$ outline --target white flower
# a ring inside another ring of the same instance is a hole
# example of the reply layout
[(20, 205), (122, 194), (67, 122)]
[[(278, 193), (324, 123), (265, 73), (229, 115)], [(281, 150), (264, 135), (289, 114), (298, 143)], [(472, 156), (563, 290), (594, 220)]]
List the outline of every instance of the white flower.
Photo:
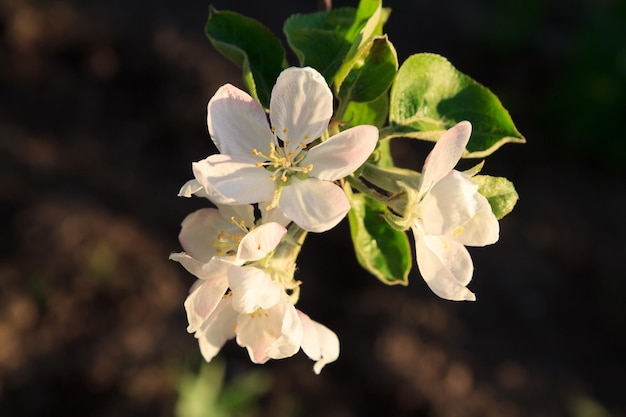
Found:
[(233, 267), (227, 270), (232, 291), (222, 297), (218, 304), (196, 332), (202, 354), (207, 361), (211, 360), (218, 352), (226, 341), (235, 337), (238, 344), (247, 349), (251, 360), (255, 363), (264, 363), (271, 359), (281, 359), (294, 355), (300, 348), (303, 335), (303, 327), (299, 316), (289, 297), (282, 287), (274, 281), (265, 271), (252, 267)]
[(270, 125), (262, 106), (243, 91), (229, 84), (220, 88), (208, 103), (207, 121), (210, 134), (220, 153), (193, 164), (195, 178), (212, 200), (224, 204), (241, 204), (264, 203), (271, 209), (277, 209), (305, 230), (313, 232), (322, 232), (334, 227), (345, 215), (351, 206), (342, 189), (332, 182), (350, 174), (365, 162), (375, 147), (378, 137), (377, 127), (367, 125), (357, 126), (346, 130), (309, 149), (308, 145), (323, 134), (331, 118), (333, 109), (333, 96), (323, 77), (315, 69), (307, 68), (287, 68), (280, 75), (272, 91), (269, 116)]
[(198, 278), (185, 302), (189, 325), (188, 332), (195, 332), (213, 311), (229, 287), (227, 271), (230, 267), (261, 259), (274, 249), (286, 233), (286, 229), (277, 223), (269, 222), (253, 228), (254, 218), (252, 206), (218, 206), (219, 209), (205, 208), (190, 214), (183, 221), (179, 238), (185, 252), (171, 254), (169, 258), (182, 264), (187, 270)]
[(465, 287), (470, 282), (473, 272), (473, 263), (465, 246), (482, 246), (495, 243), (499, 236), (499, 224), (486, 198), (478, 193), (478, 186), (466, 175), (453, 169), (461, 157), (471, 133), (471, 124), (463, 120), (443, 134), (427, 158), (423, 170), (419, 189), (413, 199), (416, 203), (411, 208), (411, 226), (415, 239), (417, 263), (422, 276), (434, 293), (443, 298), (453, 300), (475, 300), (475, 295)]

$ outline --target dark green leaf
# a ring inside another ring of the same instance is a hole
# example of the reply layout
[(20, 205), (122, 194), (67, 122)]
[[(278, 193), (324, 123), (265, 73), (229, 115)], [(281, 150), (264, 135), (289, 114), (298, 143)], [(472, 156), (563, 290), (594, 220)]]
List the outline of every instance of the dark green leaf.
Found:
[(409, 241), (405, 233), (392, 229), (382, 217), (386, 210), (385, 206), (370, 199), (361, 194), (355, 194), (351, 196), (352, 208), (348, 214), (352, 239), (358, 261), (367, 270), (384, 283), (390, 285), (398, 284), (407, 285), (408, 281), (408, 274), (412, 265), (412, 259)]
[(390, 129), (385, 133), (387, 137), (397, 137), (401, 136), (436, 141), (443, 132), (462, 120), (469, 120), (473, 126), (473, 131), (465, 157), (485, 157), (507, 142), (524, 143), (525, 139), (518, 131), (513, 123), (509, 114), (495, 95), (489, 90), (455, 68), (443, 57), (433, 54), (416, 54), (407, 59), (400, 68), (391, 91), (390, 110)]
[(291, 16), (285, 23), (283, 29), (289, 45), (298, 58), (301, 66), (311, 66), (320, 72), (330, 84), (337, 70), (340, 66), (346, 54), (350, 49), (352, 42), (345, 37), (354, 22), (356, 10), (352, 8), (341, 8), (329, 11), (309, 14), (299, 14)]
[(243, 69), (243, 75), (244, 81), (252, 97), (258, 100), (264, 107), (268, 108), (272, 88), (279, 74), (286, 66), (285, 52), (279, 39), (264, 26), (257, 21), (234, 12), (227, 11), (221, 12), (216, 10), (211, 6), (209, 10), (209, 17), (205, 28), (207, 36), (215, 48), (224, 56)]
[(347, 74), (340, 85), (339, 99), (343, 101), (368, 102), (374, 100), (386, 92), (395, 77), (398, 64), (396, 52), (392, 45), (388, 40), (386, 36), (378, 36), (371, 39), (364, 47), (360, 49), (356, 57), (350, 62), (350, 66)]

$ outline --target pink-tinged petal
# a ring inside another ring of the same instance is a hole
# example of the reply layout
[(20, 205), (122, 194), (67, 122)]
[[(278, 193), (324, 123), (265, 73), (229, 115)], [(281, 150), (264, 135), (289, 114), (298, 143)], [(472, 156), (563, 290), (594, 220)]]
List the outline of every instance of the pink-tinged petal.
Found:
[(335, 226), (343, 219), (350, 208), (350, 204), (342, 189), (333, 183), (313, 178), (302, 180), (292, 176), (291, 184), (283, 189), (279, 200), (278, 207), (288, 217), (300, 227), (310, 232), (323, 232), (329, 230)]
[(364, 125), (360, 125), (341, 132), (309, 150), (305, 158), (300, 165), (303, 166), (312, 165), (311, 176), (324, 180), (331, 181), (337, 180), (345, 177), (353, 172), (367, 160), (375, 148), (378, 138), (378, 129), (374, 126)]
[(295, 144), (302, 142), (308, 143), (321, 136), (327, 127), (333, 112), (333, 98), (332, 93), (325, 80), (317, 71), (309, 67), (303, 68), (292, 67), (281, 72), (272, 91), (270, 105), (270, 119), (277, 136), (284, 140), (289, 140)]
[(272, 280), (268, 274), (260, 269), (248, 266), (242, 267), (236, 267), (228, 268), (228, 276), (229, 286), (232, 290), (233, 308), (240, 313), (245, 314), (250, 314), (254, 312), (258, 309), (268, 309), (274, 306), (279, 300), (282, 293), (284, 293), (283, 287), (278, 283)]
[(243, 262), (255, 261), (263, 258), (278, 245), (282, 238), (287, 232), (286, 228), (277, 223), (266, 223), (252, 230), (242, 238), (238, 248), (237, 258)]
[(261, 105), (245, 92), (227, 83), (220, 88), (210, 100), (207, 107), (207, 119), (209, 132), (216, 146), (221, 153), (226, 155), (250, 157), (254, 148), (266, 149), (273, 140), (273, 135), (269, 127), (266, 114)]
[[(272, 359), (282, 359), (292, 356), (299, 351), (303, 336), (303, 326), (296, 309), (291, 302), (288, 295), (284, 294), (284, 299), (283, 303), (279, 303), (274, 310), (281, 311), (284, 307), (283, 319), (280, 336), (272, 343), (268, 347), (264, 353)], [(270, 310), (270, 315), (274, 311)]]
[(454, 233), (474, 216), (480, 210), (480, 204), (477, 198), (478, 194), (478, 185), (458, 171), (454, 170), (438, 181), (419, 203), (419, 207), (426, 234), (439, 235)]
[(302, 325), (296, 311), (287, 294), (283, 293), (279, 302), (271, 309), (259, 310), (252, 314), (241, 314), (238, 319), (237, 330), (237, 343), (247, 349), (251, 360), (255, 363), (266, 363), (270, 358), (279, 359), (291, 356), (299, 350), (302, 337)]
[(219, 351), (227, 340), (234, 338), (237, 321), (239, 314), (232, 309), (230, 297), (221, 300), (216, 308), (202, 327), (195, 335), (198, 340), (200, 349), (205, 361), (210, 362)]
[(226, 274), (213, 276), (211, 279), (202, 280), (200, 285), (196, 286), (186, 299), (184, 305), (186, 311), (188, 322), (187, 332), (191, 333), (196, 332), (204, 322), (208, 319), (210, 314), (214, 311), (220, 301), (228, 288), (228, 282)]
[(464, 300), (469, 301), (475, 301), (475, 295), (465, 287), (471, 280), (473, 272), (473, 264), (470, 256), (465, 247), (459, 242), (440, 236), (425, 235), (420, 226), (417, 224), (412, 227), (415, 239), (417, 264), (421, 275), (433, 292), (441, 298), (458, 301)]
[(237, 327), (237, 336), (236, 340), (239, 345), (246, 348), (252, 362), (259, 364), (267, 362), (271, 357), (267, 354), (268, 349), (281, 335), (285, 312), (287, 305), (284, 301), (279, 303), (272, 308), (267, 310), (260, 310), (256, 311), (252, 314), (240, 314), (238, 318)]
[(428, 188), (445, 176), (454, 168), (460, 159), (470, 138), (472, 128), (470, 122), (466, 121), (462, 121), (449, 129), (442, 135), (427, 158), (422, 171), (422, 191)]
[(234, 157), (217, 154), (192, 164), (193, 171), (196, 178), (203, 186), (213, 201), (219, 204), (249, 204), (271, 200), (276, 184), (270, 179), (270, 174), (265, 168), (255, 166), (255, 162), (252, 158)]
[(304, 334), (301, 345), (302, 349), (308, 357), (315, 361), (314, 370), (315, 374), (319, 374), (325, 365), (334, 361), (338, 358), (340, 349), (339, 339), (336, 334), (325, 326), (312, 320), (305, 314), (298, 310), (298, 313), (302, 322)]
[(232, 225), (223, 218), (217, 209), (209, 208), (204, 208), (196, 211), (190, 214), (183, 220), (179, 236), (179, 240), (184, 250), (192, 257), (201, 262), (208, 262), (212, 257), (217, 255), (214, 243), (218, 234), (223, 230), (232, 228)]
[(491, 208), (488, 201), (483, 195), (477, 194), (476, 197), (480, 204), (480, 208), (476, 215), (469, 220), (455, 235), (456, 239), (461, 243), (467, 246), (483, 246), (495, 243), (499, 238), (499, 223)]

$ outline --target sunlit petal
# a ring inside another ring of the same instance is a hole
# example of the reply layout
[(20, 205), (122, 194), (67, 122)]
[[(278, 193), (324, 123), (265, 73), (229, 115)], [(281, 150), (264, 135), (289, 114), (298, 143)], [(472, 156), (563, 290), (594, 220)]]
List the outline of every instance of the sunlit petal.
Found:
[(216, 146), (221, 153), (225, 155), (251, 157), (253, 149), (261, 147), (265, 148), (274, 139), (270, 129), (265, 112), (259, 103), (248, 94), (228, 83), (220, 88), (210, 100), (207, 107), (207, 120), (209, 132)]
[(475, 295), (465, 287), (471, 280), (473, 272), (473, 264), (467, 249), (459, 242), (440, 236), (425, 235), (419, 226), (413, 226), (413, 231), (415, 240), (417, 264), (421, 275), (432, 291), (440, 297), (446, 299), (459, 301), (464, 300), (471, 301), (475, 300)]
[(237, 258), (243, 261), (255, 261), (263, 258), (278, 245), (282, 238), (287, 233), (287, 229), (278, 223), (266, 223), (254, 229), (244, 236), (239, 244)]
[(326, 141), (314, 147), (309, 150), (306, 157), (302, 163), (303, 166), (312, 165), (311, 176), (324, 180), (331, 181), (337, 180), (345, 177), (353, 172), (367, 160), (373, 151), (378, 140), (378, 130), (375, 126), (361, 125), (346, 130), (330, 138)]
[(278, 206), (284, 213), (288, 217), (303, 229), (312, 232), (324, 232), (334, 227), (343, 219), (350, 208), (350, 204), (342, 189), (335, 184), (314, 178), (303, 180), (293, 177), (291, 184), (283, 189)]
[(256, 167), (253, 158), (233, 157), (225, 155), (217, 154), (192, 164), (194, 174), (196, 178), (204, 187), (212, 200), (221, 204), (250, 204), (270, 200), (273, 194), (275, 185), (266, 169), (262, 167)]
[(449, 173), (456, 165), (461, 157), (470, 138), (472, 127), (468, 121), (462, 121), (449, 129), (442, 135), (427, 158), (422, 171), (422, 188), (427, 188), (438, 181)]
[(270, 115), (271, 125), (276, 129), (276, 133), (282, 140), (289, 140), (296, 144), (303, 142), (307, 143), (321, 136), (328, 124), (333, 112), (333, 95), (324, 78), (315, 70), (309, 67), (303, 68), (292, 67), (281, 72), (272, 91), (270, 105)]
[(245, 267), (233, 267), (228, 270), (228, 277), (229, 285), (232, 291), (233, 304), (233, 308), (240, 313), (245, 314), (249, 314), (254, 312), (258, 309), (269, 309), (275, 305), (284, 291), (282, 286), (271, 278), (266, 272), (257, 268), (247, 266)]

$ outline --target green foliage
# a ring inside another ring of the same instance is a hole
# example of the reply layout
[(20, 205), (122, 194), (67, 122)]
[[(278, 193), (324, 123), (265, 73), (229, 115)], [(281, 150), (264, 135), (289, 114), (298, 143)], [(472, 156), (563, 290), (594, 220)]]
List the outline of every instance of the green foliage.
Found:
[(497, 219), (502, 218), (512, 211), (519, 197), (512, 183), (505, 178), (499, 177), (495, 177), (484, 175), (476, 175), (471, 179), (479, 185), (479, 193), (486, 197)]
[(296, 14), (287, 19), (283, 28), (289, 45), (299, 59), (300, 66), (311, 66), (320, 72), (330, 84), (333, 78), (351, 47), (351, 41), (346, 37), (354, 21), (356, 10), (349, 8), (342, 8), (329, 11), (309, 14)]
[(398, 284), (407, 285), (408, 281), (408, 276), (412, 263), (410, 244), (405, 233), (391, 229), (384, 219), (385, 206), (361, 194), (353, 194), (350, 198), (352, 207), (349, 213), (349, 220), (352, 239), (358, 262), (383, 283), (390, 285)]
[(211, 6), (205, 30), (210, 41), (217, 50), (234, 63), (243, 69), (243, 79), (251, 95), (265, 107), (269, 107), (269, 101), (272, 88), (279, 74), (286, 66), (285, 51), (279, 39), (260, 23), (252, 19), (230, 11), (218, 12)]
[[(404, 222), (396, 223), (393, 219), (403, 220), (411, 192), (419, 187), (420, 173), (395, 167), (391, 155), (389, 138), (405, 137), (435, 142), (449, 128), (463, 120), (472, 122), (473, 132), (464, 157), (485, 157), (507, 142), (525, 142), (504, 106), (491, 91), (458, 70), (443, 57), (433, 54), (417, 54), (408, 58), (399, 69), (396, 51), (382, 30), (391, 10), (383, 8), (381, 0), (361, 0), (357, 8), (342, 8), (310, 14), (296, 14), (287, 19), (283, 27), (289, 47), (293, 50), (301, 66), (311, 66), (322, 74), (333, 91), (337, 104), (330, 130), (343, 130), (366, 123), (378, 127), (381, 139), (369, 161), (345, 181), (361, 193), (354, 194), (346, 187), (352, 206), (349, 215), (351, 234), (358, 262), (385, 284), (406, 284), (411, 264), (411, 252)], [(251, 95), (267, 108), (273, 84), (286, 63), (284, 50), (279, 40), (258, 22), (231, 12), (218, 12), (211, 8), (206, 34), (218, 50), (242, 68), (244, 79)], [(496, 216), (500, 219), (512, 210), (518, 198), (512, 183), (505, 179), (479, 175), (482, 163), (467, 172), (479, 186), (479, 192), (486, 196)]]
[(395, 77), (398, 66), (396, 51), (386, 36), (378, 36), (373, 38), (360, 49), (352, 60), (348, 62), (346, 76), (336, 87), (339, 91), (338, 98), (343, 101), (368, 102), (376, 99), (386, 92)]
[(507, 142), (526, 142), (513, 123), (509, 114), (492, 92), (455, 68), (443, 57), (433, 54), (416, 54), (407, 59), (400, 68), (391, 91), (390, 110), (390, 128), (385, 131), (386, 137), (408, 137), (436, 141), (444, 131), (462, 120), (469, 120), (473, 126), (473, 131), (465, 157), (485, 157)]
[(228, 383), (224, 383), (225, 375), (225, 368), (223, 364), (215, 361), (209, 364), (203, 363), (198, 374), (191, 372), (184, 373), (179, 384), (179, 398), (175, 408), (175, 417), (244, 417), (254, 415), (254, 402), (269, 390), (269, 380), (265, 374), (258, 371), (248, 372)]

